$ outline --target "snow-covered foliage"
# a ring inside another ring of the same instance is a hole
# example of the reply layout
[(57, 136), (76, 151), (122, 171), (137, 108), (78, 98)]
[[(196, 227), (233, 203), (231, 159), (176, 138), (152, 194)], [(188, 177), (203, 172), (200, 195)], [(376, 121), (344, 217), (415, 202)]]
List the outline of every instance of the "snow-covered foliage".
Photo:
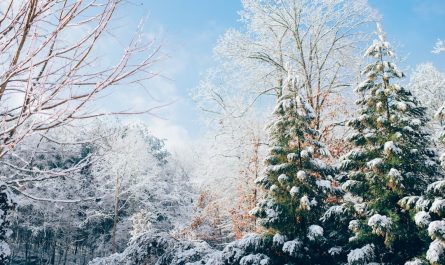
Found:
[(375, 171), (378, 171), (380, 166), (381, 166), (383, 162), (382, 158), (375, 158), (370, 161), (368, 162), (367, 163), (368, 168), (369, 168)]
[[(371, 62), (361, 73), (366, 79), (355, 88), (362, 97), (356, 102), (360, 109), (356, 117), (347, 123), (357, 132), (350, 137), (355, 149), (341, 159), (340, 168), (348, 177), (342, 181), (342, 188), (349, 193), (344, 198), (354, 205), (355, 217), (349, 226), (352, 234), (349, 240), (354, 247), (366, 244), (375, 246), (374, 250), (375, 258), (385, 264), (398, 264), (420, 257), (425, 253), (429, 243), (425, 238), (425, 233), (412, 233), (427, 227), (434, 220), (432, 216), (441, 216), (445, 210), (441, 197), (432, 200), (422, 196), (426, 190), (441, 190), (440, 184), (430, 184), (443, 178), (443, 174), (437, 154), (432, 147), (431, 135), (426, 125), (428, 121), (426, 110), (412, 93), (393, 81), (405, 77), (395, 64), (388, 61), (395, 56), (380, 26), (377, 26), (377, 38), (364, 54), (369, 57)], [(371, 260), (356, 261), (356, 264), (365, 264)], [(417, 214), (405, 210), (424, 211)], [(412, 245), (413, 241), (422, 243)], [(352, 262), (348, 255), (348, 262)], [(400, 207), (407, 209), (401, 211)]]
[(444, 194), (444, 184), (443, 179), (430, 184), (427, 189), (425, 195), (421, 196), (404, 197), (399, 203), (401, 207), (412, 212), (415, 212), (414, 219), (419, 228), (424, 229), (419, 233), (426, 234), (431, 238), (432, 242), (426, 242), (427, 249), (425, 250), (426, 258), (430, 264), (436, 265), (445, 263), (445, 219), (443, 219), (445, 210), (444, 201), (442, 197)]
[(267, 191), (265, 198), (259, 202), (258, 207), (253, 212), (258, 218), (259, 223), (273, 232), (281, 234), (292, 240), (284, 243), (282, 251), (294, 260), (303, 262), (307, 258), (303, 253), (314, 259), (329, 255), (327, 251), (328, 247), (324, 248), (322, 253), (318, 246), (316, 251), (310, 251), (310, 245), (320, 241), (323, 237), (324, 230), (321, 226), (320, 218), (328, 207), (326, 201), (329, 196), (334, 197), (339, 194), (339, 188), (333, 186), (331, 174), (332, 170), (318, 159), (328, 153), (320, 150), (326, 147), (317, 140), (318, 132), (310, 127), (314, 117), (313, 110), (304, 97), (298, 93), (304, 87), (290, 71), (288, 78), (283, 86), (283, 95), (279, 98), (273, 113), (272, 120), (268, 126), (270, 151), (266, 160), (266, 177), (258, 179), (258, 183)]
[(342, 253), (343, 250), (342, 247), (333, 247), (328, 250), (328, 251), (330, 255), (335, 256), (336, 256)]
[[(290, 264), (291, 260), (301, 259), (306, 255), (304, 249), (305, 247), (303, 241), (296, 239), (288, 241), (281, 235), (272, 237), (255, 234), (250, 234), (239, 240), (229, 243), (221, 250), (212, 249), (209, 245), (203, 242), (190, 241), (174, 238), (169, 234), (152, 231), (143, 234), (131, 241), (124, 252), (104, 258), (98, 258), (89, 263), (89, 265), (117, 265), (144, 264), (167, 265), (180, 265), (184, 264), (195, 265), (201, 264), (210, 265), (275, 265)], [(341, 248), (332, 248), (330, 254), (335, 256), (340, 252)], [(321, 262), (325, 260), (318, 260)]]
[(435, 115), (437, 119), (441, 119), (445, 118), (439, 110), (445, 101), (445, 73), (441, 72), (430, 63), (425, 63), (417, 66), (411, 75), (410, 80), (409, 87), (412, 92), (420, 101), (427, 109), (428, 116), (432, 119)]
[[(190, 214), (191, 206), (188, 202), (193, 199), (192, 190), (190, 186), (188, 176), (181, 172), (181, 168), (176, 168), (174, 162), (168, 160), (168, 153), (163, 146), (163, 142), (153, 137), (143, 124), (133, 124), (117, 129), (100, 147), (97, 152), (100, 158), (91, 168), (93, 177), (99, 180), (101, 187), (105, 192), (103, 199), (104, 203), (108, 202), (114, 203), (117, 195), (119, 201), (125, 202), (127, 206), (118, 205), (126, 210), (136, 212), (143, 210), (150, 213), (147, 217), (153, 225), (164, 230), (168, 230), (175, 226), (185, 225), (179, 216), (186, 216)], [(136, 206), (135, 210), (129, 207), (129, 203)], [(188, 204), (189, 208), (177, 207)], [(110, 194), (105, 190), (112, 190), (115, 192)]]
[(434, 196), (438, 196), (445, 195), (445, 180), (440, 180), (438, 181), (437, 181), (428, 185), (427, 189), (427, 193)]
[(345, 205), (335, 205), (333, 206), (332, 206), (325, 212), (321, 218), (321, 221), (326, 222), (328, 222), (334, 219), (335, 220), (342, 222), (345, 221), (345, 216), (347, 216), (351, 209)]
[(437, 198), (436, 198), (432, 204), (429, 210), (429, 211), (438, 215), (442, 217), (444, 217), (445, 213), (445, 199)]
[(273, 244), (279, 247), (283, 245), (287, 238), (287, 237), (278, 233), (276, 233), (273, 237)]
[(282, 250), (283, 252), (291, 257), (299, 257), (303, 254), (301, 253), (304, 246), (302, 241), (301, 241), (297, 239), (295, 240), (288, 241), (283, 244)]
[(427, 227), (431, 221), (431, 217), (429, 213), (424, 211), (419, 211), (421, 212), (416, 213), (414, 219), (417, 226), (422, 227)]
[(145, 264), (168, 265), (197, 264), (205, 264), (203, 263), (194, 263), (207, 258), (207, 256), (215, 251), (206, 242), (194, 242), (179, 240), (176, 239), (167, 233), (151, 231), (143, 234), (129, 242), (128, 247), (121, 253), (117, 253), (105, 258), (97, 258), (90, 262), (89, 265), (126, 265)]
[(375, 246), (371, 244), (367, 244), (369, 245), (366, 245), (361, 248), (350, 251), (347, 257), (348, 263), (350, 265), (363, 265), (368, 264), (373, 261), (374, 257), (375, 257), (374, 254)]
[(265, 238), (260, 235), (254, 234), (250, 234), (239, 240), (229, 243), (221, 252), (220, 256), (220, 260), (225, 264), (240, 264), (241, 260), (246, 256), (251, 255), (260, 254), (264, 251), (267, 251), (270, 247), (272, 242), (272, 238)]
[(10, 222), (10, 218), (9, 214), (14, 208), (16, 204), (15, 198), (7, 184), (0, 180), (0, 263), (7, 264), (10, 260), (11, 250), (8, 244), (8, 240), (12, 233), (11, 229), (9, 227)]
[(151, 231), (143, 234), (131, 241), (125, 251), (121, 253), (112, 255), (106, 258), (98, 258), (89, 263), (89, 265), (121, 265), (145, 264), (168, 265), (196, 264), (219, 265), (231, 264), (236, 265), (266, 265), (277, 264), (278, 256), (273, 259), (270, 256), (272, 239), (255, 234), (250, 234), (239, 240), (229, 243), (221, 251), (211, 248), (206, 242), (177, 239), (166, 233)]
[(445, 241), (445, 221), (443, 220), (439, 221), (434, 221), (429, 224), (428, 229), (428, 234), (433, 240), (437, 239), (440, 240)]
[(435, 239), (430, 245), (426, 253), (426, 259), (429, 261), (431, 265), (439, 265), (444, 264), (445, 260), (445, 242), (440, 240)]
[(142, 234), (151, 230), (152, 228), (151, 223), (147, 217), (146, 216), (147, 214), (144, 210), (133, 215), (131, 219), (132, 219), (132, 228), (130, 232), (132, 239), (137, 237)]
[(268, 257), (263, 254), (250, 254), (248, 255), (243, 257), (240, 261), (240, 265), (269, 265), (270, 263), (270, 261), (269, 257)]
[[(189, 177), (171, 157), (164, 147), (162, 141), (151, 135), (143, 124), (134, 124), (126, 126), (115, 124), (104, 128), (101, 123), (95, 123), (90, 130), (83, 130), (82, 133), (60, 130), (46, 136), (54, 141), (66, 143), (61, 146), (38, 138), (30, 138), (22, 147), (15, 149), (14, 154), (21, 157), (32, 156), (28, 150), (37, 143), (39, 147), (33, 160), (34, 165), (40, 169), (35, 174), (41, 181), (30, 183), (23, 181), (22, 191), (31, 197), (21, 197), (12, 225), (15, 236), (11, 241), (14, 262), (31, 262), (31, 259), (50, 260), (52, 251), (56, 253), (54, 258), (72, 262), (83, 259), (87, 261), (95, 256), (109, 255), (113, 250), (122, 251), (130, 238), (153, 228), (165, 231), (182, 228), (189, 222), (194, 194)], [(25, 180), (31, 176), (20, 170), (3, 165), (2, 171), (14, 176), (19, 180)], [(14, 161), (15, 156), (7, 158), (16, 165), (23, 166), (19, 161)], [(48, 175), (49, 169), (53, 172), (59, 171), (61, 176)], [(45, 201), (36, 201), (31, 198), (45, 198)], [(30, 242), (26, 248), (22, 247), (26, 242)], [(66, 242), (63, 244), (53, 244), (53, 242)], [(94, 142), (87, 139), (97, 139)]]
[(379, 235), (383, 235), (386, 233), (390, 232), (391, 228), (393, 224), (392, 219), (388, 217), (383, 215), (377, 214), (372, 215), (368, 220), (368, 225), (372, 228), (373, 232)]
[(311, 225), (310, 227), (309, 225), (307, 237), (312, 241), (321, 240), (319, 239), (323, 238), (324, 231), (322, 227), (318, 225)]
[(351, 220), (348, 225), (348, 229), (353, 232), (355, 233), (359, 232), (360, 226), (360, 224), (358, 220)]
[(404, 265), (426, 265), (426, 263), (421, 260), (422, 259), (416, 258), (412, 260), (405, 263)]
[(403, 151), (395, 145), (393, 141), (387, 141), (389, 142), (385, 142), (384, 147), (384, 153), (387, 155), (395, 154), (399, 154)]

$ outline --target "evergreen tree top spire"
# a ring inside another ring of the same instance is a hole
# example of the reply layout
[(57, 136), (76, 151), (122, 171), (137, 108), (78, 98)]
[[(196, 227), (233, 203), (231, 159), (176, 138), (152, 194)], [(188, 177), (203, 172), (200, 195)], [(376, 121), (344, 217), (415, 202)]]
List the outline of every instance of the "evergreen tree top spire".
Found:
[(381, 58), (381, 56), (385, 56), (394, 57), (395, 53), (390, 49), (390, 44), (386, 40), (386, 34), (383, 30), (379, 22), (377, 25), (376, 34), (378, 38), (374, 40), (372, 45), (367, 49), (364, 55), (366, 58), (366, 56), (378, 58)]

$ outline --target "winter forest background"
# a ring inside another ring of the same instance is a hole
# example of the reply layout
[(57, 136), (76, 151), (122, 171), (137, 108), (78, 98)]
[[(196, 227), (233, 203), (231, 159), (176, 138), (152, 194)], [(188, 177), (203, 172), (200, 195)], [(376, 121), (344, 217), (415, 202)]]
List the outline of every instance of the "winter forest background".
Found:
[[(445, 1), (317, 0), (163, 1), (89, 0), (4, 0), (0, 5), (0, 264), (178, 265), (193, 264), (221, 265), (346, 264), (355, 265), (400, 264), (411, 265), (445, 265), (445, 41)], [(206, 18), (209, 30), (193, 32), (190, 28), (201, 28)], [(165, 26), (155, 27), (160, 13), (166, 22)], [(176, 90), (183, 91), (178, 100)]]

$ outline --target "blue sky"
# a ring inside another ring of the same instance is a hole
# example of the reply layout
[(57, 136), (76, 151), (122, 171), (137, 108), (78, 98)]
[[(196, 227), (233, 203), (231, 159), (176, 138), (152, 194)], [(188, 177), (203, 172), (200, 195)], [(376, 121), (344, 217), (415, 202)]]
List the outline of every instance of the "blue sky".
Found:
[[(148, 17), (145, 26), (145, 31), (162, 43), (163, 50), (169, 57), (156, 67), (165, 77), (152, 80), (147, 83), (147, 87), (160, 102), (176, 101), (173, 105), (163, 110), (159, 113), (164, 119), (160, 119), (149, 117), (145, 119), (152, 124), (153, 132), (159, 136), (167, 138), (172, 146), (195, 139), (202, 135), (205, 130), (199, 119), (199, 113), (189, 96), (189, 91), (199, 84), (200, 77), (214, 62), (212, 56), (212, 50), (218, 39), (227, 29), (240, 27), (238, 12), (241, 8), (241, 3), (237, 0), (150, 0), (142, 1), (130, 0), (121, 11), (119, 15), (126, 24), (125, 31), (130, 31), (127, 26), (136, 26), (143, 15)], [(379, 11), (382, 16), (382, 23), (389, 40), (396, 46), (397, 54), (406, 59), (402, 62), (401, 69), (411, 69), (420, 63), (430, 61), (441, 70), (445, 70), (445, 54), (435, 55), (430, 52), (437, 38), (445, 39), (445, 0), (369, 0), (370, 4)], [(128, 100), (127, 104), (153, 104), (150, 97), (143, 93), (135, 92), (130, 95), (117, 94), (120, 99)]]
[(441, 0), (370, 0), (369, 3), (379, 11), (382, 16), (382, 22), (384, 29), (388, 34), (388, 38), (392, 43), (396, 45), (398, 56), (407, 57), (404, 67), (413, 67), (417, 64), (427, 61), (433, 62), (440, 70), (445, 70), (445, 55), (438, 56), (431, 53), (431, 51), (437, 38), (445, 39), (445, 1)]

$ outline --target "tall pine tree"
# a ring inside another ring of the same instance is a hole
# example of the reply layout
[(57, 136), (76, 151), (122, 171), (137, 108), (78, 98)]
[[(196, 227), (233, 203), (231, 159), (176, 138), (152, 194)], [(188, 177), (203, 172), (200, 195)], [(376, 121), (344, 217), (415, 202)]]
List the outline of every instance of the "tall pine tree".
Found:
[(342, 186), (350, 195), (349, 200), (354, 203), (355, 217), (349, 224), (349, 228), (354, 234), (350, 239), (351, 250), (348, 255), (348, 264), (356, 265), (377, 262), (381, 264), (404, 264), (417, 256), (421, 256), (423, 250), (420, 246), (425, 245), (425, 241), (409, 212), (401, 208), (398, 203), (403, 197), (421, 195), (428, 185), (441, 176), (442, 172), (435, 152), (429, 148), (431, 137), (425, 126), (427, 122), (425, 110), (409, 91), (390, 81), (404, 76), (394, 63), (387, 60), (395, 55), (391, 50), (382, 30), (378, 25), (377, 38), (364, 54), (372, 59), (372, 63), (365, 67), (362, 74), (367, 77), (355, 90), (363, 95), (357, 102), (359, 109), (359, 116), (348, 123), (357, 132), (350, 138), (355, 148), (342, 161), (342, 169), (347, 172), (348, 178)]
[(319, 158), (330, 154), (324, 145), (317, 140), (319, 133), (313, 129), (314, 116), (312, 108), (299, 93), (302, 88), (298, 83), (296, 78), (291, 75), (285, 85), (275, 107), (272, 120), (268, 127), (270, 151), (265, 161), (266, 165), (266, 174), (257, 180), (258, 184), (266, 190), (266, 196), (252, 212), (258, 219), (259, 223), (267, 229), (267, 233), (273, 238), (274, 264), (283, 264), (287, 262), (303, 262), (300, 264), (332, 264), (328, 252), (328, 244), (320, 219), (327, 207), (327, 201), (339, 190), (334, 187), (329, 174), (331, 173), (330, 167), (325, 165)]

